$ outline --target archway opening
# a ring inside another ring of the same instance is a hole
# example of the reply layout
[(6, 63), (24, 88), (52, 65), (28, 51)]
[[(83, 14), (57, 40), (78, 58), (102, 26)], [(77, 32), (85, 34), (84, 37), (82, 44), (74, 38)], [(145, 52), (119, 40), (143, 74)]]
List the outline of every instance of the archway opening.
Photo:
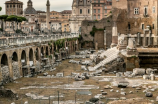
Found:
[(12, 56), (12, 60), (17, 62), (18, 61), (18, 57), (16, 52), (14, 52)]
[(6, 54), (3, 54), (1, 60), (1, 65), (2, 79), (4, 83), (6, 83), (11, 82), (10, 73), (9, 72), (8, 59)]
[(6, 66), (8, 66), (8, 61), (6, 53), (5, 55), (4, 53), (1, 59), (1, 67)]
[(49, 52), (48, 45), (46, 48), (46, 56), (48, 56), (49, 55), (48, 50)]
[(42, 46), (41, 51), (41, 57), (44, 58), (44, 50)]
[(22, 68), (22, 73), (23, 77), (28, 75), (28, 69), (26, 65), (27, 65), (26, 56), (26, 52), (23, 50), (21, 54), (21, 58)]
[(23, 66), (26, 65), (26, 53), (23, 49), (21, 56), (21, 61)]
[(18, 61), (18, 57), (16, 52), (14, 52), (12, 56), (12, 64), (13, 74), (13, 78), (14, 80), (20, 78), (19, 66)]
[(29, 58), (30, 66), (33, 66), (33, 51), (34, 50), (30, 49), (29, 54)]

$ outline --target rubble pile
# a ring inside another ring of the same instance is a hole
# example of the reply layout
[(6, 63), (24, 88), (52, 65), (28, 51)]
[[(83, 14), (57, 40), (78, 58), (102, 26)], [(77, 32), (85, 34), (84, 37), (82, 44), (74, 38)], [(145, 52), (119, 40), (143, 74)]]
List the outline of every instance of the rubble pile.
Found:
[(2, 75), (3, 83), (13, 82), (12, 81), (11, 77), (10, 79), (9, 71), (9, 67), (7, 66), (3, 66), (3, 64), (1, 68), (2, 72)]
[(36, 68), (38, 72), (41, 68), (41, 63), (38, 61), (36, 61)]
[(18, 95), (13, 91), (12, 90), (0, 89), (0, 96), (9, 98), (14, 99), (14, 98), (18, 99)]
[(18, 62), (14, 62), (12, 63), (13, 73), (13, 79), (15, 80), (19, 78), (20, 78), (20, 73), (19, 69)]
[(87, 79), (89, 79), (90, 75), (87, 73), (85, 72), (80, 75), (79, 73), (73, 73), (72, 76), (76, 76), (74, 77), (75, 81), (81, 81)]

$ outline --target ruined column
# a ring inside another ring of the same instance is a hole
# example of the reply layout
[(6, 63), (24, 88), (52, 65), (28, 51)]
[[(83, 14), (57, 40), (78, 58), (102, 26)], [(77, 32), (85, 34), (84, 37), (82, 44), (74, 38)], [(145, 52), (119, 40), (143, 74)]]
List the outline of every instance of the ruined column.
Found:
[(107, 47), (106, 44), (106, 30), (104, 30), (104, 41), (105, 51)]
[(50, 56), (50, 46), (48, 44), (48, 56)]
[(144, 34), (143, 41), (143, 45), (145, 48), (146, 44), (146, 34)]
[(117, 46), (118, 42), (117, 29), (117, 25), (116, 21), (115, 21), (112, 28), (112, 42), (111, 47), (113, 47)]
[[(2, 71), (1, 71), (0, 72), (0, 83), (3, 79), (2, 78)], [(1, 69), (1, 68), (0, 66), (0, 71)], [(0, 60), (0, 62), (1, 62), (1, 61)]]
[(22, 69), (22, 65), (21, 58), (21, 53), (23, 52), (19, 52), (20, 54), (18, 54), (18, 59), (19, 69), (20, 77), (23, 76)]
[(137, 33), (137, 45), (140, 45), (140, 33)]
[(36, 48), (34, 48), (33, 51), (33, 66), (36, 66), (36, 55), (35, 54)]
[(9, 73), (11, 78), (13, 79), (13, 74), (12, 61), (12, 56), (9, 56), (8, 61)]
[(96, 42), (95, 45), (95, 50), (98, 50), (98, 42)]
[(29, 53), (29, 48), (26, 52), (26, 62), (28, 63), (26, 63), (28, 67), (28, 74), (32, 73), (30, 71), (30, 66)]
[(151, 45), (151, 34), (152, 36), (151, 31), (150, 29), (149, 33), (148, 44), (149, 45)]

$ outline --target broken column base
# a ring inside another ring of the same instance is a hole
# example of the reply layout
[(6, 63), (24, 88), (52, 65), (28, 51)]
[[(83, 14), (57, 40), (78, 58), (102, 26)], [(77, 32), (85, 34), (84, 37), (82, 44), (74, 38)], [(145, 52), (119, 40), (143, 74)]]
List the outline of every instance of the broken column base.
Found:
[(118, 51), (119, 50), (123, 50), (126, 49), (127, 45), (121, 45), (117, 46)]

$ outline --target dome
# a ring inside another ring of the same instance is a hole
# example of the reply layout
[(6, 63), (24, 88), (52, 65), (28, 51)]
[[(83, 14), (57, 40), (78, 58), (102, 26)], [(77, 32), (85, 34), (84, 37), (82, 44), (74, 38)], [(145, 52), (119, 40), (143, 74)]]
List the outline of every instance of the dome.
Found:
[(37, 14), (36, 10), (32, 7), (28, 7), (24, 10), (24, 14)]

